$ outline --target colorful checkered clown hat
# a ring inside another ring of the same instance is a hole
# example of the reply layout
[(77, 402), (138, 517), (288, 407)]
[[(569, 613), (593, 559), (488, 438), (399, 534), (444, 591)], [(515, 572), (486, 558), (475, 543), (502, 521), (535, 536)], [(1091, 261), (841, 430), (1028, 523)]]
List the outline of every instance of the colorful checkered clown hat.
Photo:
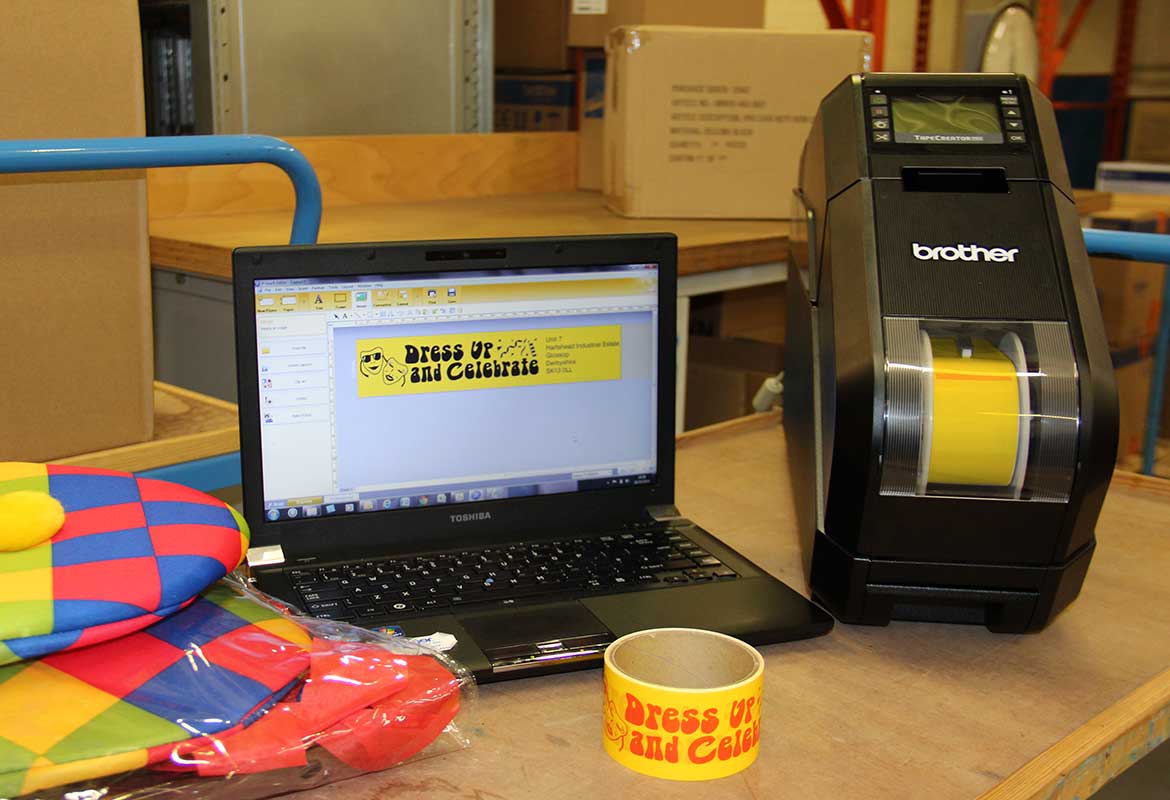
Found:
[(144, 628), (191, 603), (198, 594), (238, 565), (249, 545), (246, 522), (229, 506), (207, 494), (170, 483), (103, 469), (9, 462), (0, 464), (0, 665), (109, 640)]

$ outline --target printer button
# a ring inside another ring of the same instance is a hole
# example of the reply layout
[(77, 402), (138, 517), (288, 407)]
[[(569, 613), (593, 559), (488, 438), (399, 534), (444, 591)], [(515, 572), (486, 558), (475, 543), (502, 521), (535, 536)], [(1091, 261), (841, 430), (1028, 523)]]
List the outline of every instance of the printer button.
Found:
[(1023, 124), (1022, 120), (1010, 119), (1005, 121), (1005, 125), (1008, 130), (1012, 130), (1017, 131), (1023, 129)]
[(1000, 104), (1006, 106), (1019, 106), (1019, 100), (1017, 96), (1011, 95), (1005, 95), (999, 97)]
[(869, 102), (871, 106), (884, 105), (888, 105), (888, 98), (886, 95), (878, 94), (871, 94), (869, 97)]
[(890, 132), (886, 131), (874, 131), (872, 135), (874, 143), (889, 143), (891, 140)]
[(1012, 133), (1007, 136), (1008, 142), (1015, 144), (1021, 144), (1026, 143), (1026, 136), (1022, 133)]
[(1004, 117), (1009, 118), (1020, 118), (1021, 116), (1020, 109), (1017, 107), (1007, 107), (1002, 109)]
[(875, 118), (882, 117), (888, 117), (889, 113), (889, 109), (888, 106), (875, 106), (870, 109), (871, 116)]
[(887, 119), (873, 119), (871, 125), (874, 130), (888, 130), (890, 126), (890, 121)]

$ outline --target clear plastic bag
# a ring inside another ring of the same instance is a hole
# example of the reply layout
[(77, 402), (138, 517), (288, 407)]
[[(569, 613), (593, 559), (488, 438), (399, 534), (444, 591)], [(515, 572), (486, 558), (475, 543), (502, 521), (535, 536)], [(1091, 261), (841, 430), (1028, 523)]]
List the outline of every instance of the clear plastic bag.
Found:
[[(0, 746), (0, 790), (0, 796), (59, 800), (189, 798), (256, 800), (307, 789), (469, 746), (459, 726), (474, 701), (476, 689), (471, 672), (447, 656), (404, 637), (391, 637), (347, 624), (303, 616), (232, 575), (211, 588), (186, 609), (137, 634), (22, 665), (0, 683)], [(6, 693), (4, 684), (34, 679), (41, 682)]]

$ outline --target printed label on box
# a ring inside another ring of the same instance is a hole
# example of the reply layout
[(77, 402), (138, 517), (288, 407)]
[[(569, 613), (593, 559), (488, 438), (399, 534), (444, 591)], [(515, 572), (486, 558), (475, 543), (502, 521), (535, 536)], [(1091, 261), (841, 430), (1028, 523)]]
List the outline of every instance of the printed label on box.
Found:
[(715, 163), (727, 161), (736, 154), (747, 150), (758, 129), (766, 125), (810, 125), (813, 114), (772, 113), (768, 108), (767, 100), (756, 97), (752, 86), (696, 83), (677, 83), (670, 86), (671, 108), (667, 160), (671, 163)]
[(603, 15), (607, 13), (608, 0), (573, 0), (571, 11), (572, 14), (589, 15)]

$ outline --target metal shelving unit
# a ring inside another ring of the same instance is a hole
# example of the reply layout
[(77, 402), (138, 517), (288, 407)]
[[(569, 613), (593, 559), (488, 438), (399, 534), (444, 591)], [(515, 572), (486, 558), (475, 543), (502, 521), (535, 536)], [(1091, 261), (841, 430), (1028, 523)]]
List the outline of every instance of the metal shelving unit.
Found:
[(260, 133), (287, 135), (490, 132), (492, 105), (492, 0), (330, 0), (140, 0), (149, 130), (152, 135)]

